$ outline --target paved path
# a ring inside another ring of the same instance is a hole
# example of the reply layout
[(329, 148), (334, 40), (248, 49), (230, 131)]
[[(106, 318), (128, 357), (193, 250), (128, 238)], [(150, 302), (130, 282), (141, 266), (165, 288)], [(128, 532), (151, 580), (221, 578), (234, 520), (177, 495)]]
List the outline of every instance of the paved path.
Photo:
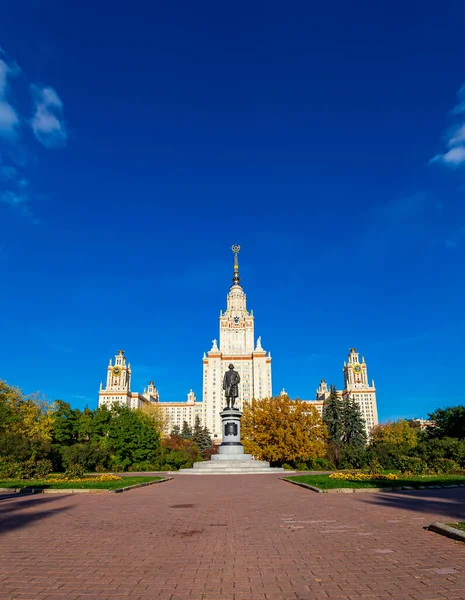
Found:
[(421, 529), (437, 517), (465, 519), (465, 489), (399, 493), (338, 495), (317, 494), (279, 480), (276, 475), (250, 476), (176, 476), (173, 481), (118, 495), (41, 495), (0, 499), (0, 599), (93, 600), (153, 599), (170, 600), (309, 600), (322, 599), (353, 600), (366, 599), (423, 600), (465, 598), (465, 545)]

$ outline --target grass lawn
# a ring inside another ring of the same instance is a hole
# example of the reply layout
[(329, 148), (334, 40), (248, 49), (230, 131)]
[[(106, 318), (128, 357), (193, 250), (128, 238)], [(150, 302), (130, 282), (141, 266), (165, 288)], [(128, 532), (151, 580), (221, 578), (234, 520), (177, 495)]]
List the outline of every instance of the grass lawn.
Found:
[(146, 482), (158, 481), (163, 477), (147, 476), (133, 476), (127, 477), (123, 476), (121, 481), (105, 481), (85, 482), (67, 481), (56, 483), (51, 483), (46, 480), (0, 480), (0, 488), (28, 488), (32, 487), (36, 488), (59, 489), (116, 489)]
[(457, 475), (425, 476), (406, 477), (401, 476), (396, 480), (383, 480), (373, 479), (362, 481), (351, 481), (335, 479), (331, 479), (328, 475), (303, 475), (299, 476), (290, 476), (285, 478), (289, 480), (307, 484), (321, 489), (352, 488), (395, 487), (408, 486), (415, 487), (427, 485), (448, 485), (465, 483), (465, 476)]
[(459, 522), (455, 523), (446, 523), (447, 526), (455, 528), (465, 532), (465, 522)]

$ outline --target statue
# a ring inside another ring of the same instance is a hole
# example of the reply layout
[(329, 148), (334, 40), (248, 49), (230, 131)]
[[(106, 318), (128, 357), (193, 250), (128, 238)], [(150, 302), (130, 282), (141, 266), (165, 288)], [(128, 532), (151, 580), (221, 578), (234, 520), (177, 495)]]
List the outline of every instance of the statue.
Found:
[(240, 377), (238, 372), (234, 371), (234, 365), (229, 363), (229, 370), (225, 373), (223, 381), (223, 390), (225, 391), (226, 405), (227, 409), (232, 408), (230, 409), (239, 410), (234, 406), (235, 400), (238, 396), (238, 385), (240, 381)]

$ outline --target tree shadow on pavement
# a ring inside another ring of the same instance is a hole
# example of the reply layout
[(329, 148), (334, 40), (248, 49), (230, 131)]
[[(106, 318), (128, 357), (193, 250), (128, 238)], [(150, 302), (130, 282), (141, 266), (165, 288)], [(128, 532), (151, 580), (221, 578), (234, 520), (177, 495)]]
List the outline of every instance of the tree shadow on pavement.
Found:
[(465, 489), (460, 488), (452, 490), (436, 490), (405, 492), (388, 492), (370, 495), (370, 497), (363, 497), (363, 501), (377, 506), (421, 513), (426, 517), (431, 517), (431, 519), (461, 521), (465, 521)]
[(31, 523), (52, 516), (57, 513), (66, 510), (68, 506), (54, 507), (54, 502), (64, 497), (60, 496), (51, 496), (37, 495), (24, 497), (24, 495), (13, 497), (9, 494), (5, 496), (0, 496), (0, 534), (26, 526)]

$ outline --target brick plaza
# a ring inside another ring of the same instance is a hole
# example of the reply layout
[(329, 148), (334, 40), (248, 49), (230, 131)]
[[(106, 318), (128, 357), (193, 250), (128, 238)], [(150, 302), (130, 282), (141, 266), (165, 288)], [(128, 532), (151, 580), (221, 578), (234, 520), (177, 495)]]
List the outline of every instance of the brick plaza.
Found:
[(424, 530), (433, 520), (465, 520), (465, 489), (433, 490), (422, 492), (343, 494), (317, 494), (282, 481), (275, 475), (231, 476), (177, 476), (172, 481), (120, 494), (47, 495), (0, 497), (0, 599), (99, 600), (113, 599), (168, 600), (309, 600), (320, 599), (355, 600), (364, 599), (423, 600), (465, 598), (465, 545)]

